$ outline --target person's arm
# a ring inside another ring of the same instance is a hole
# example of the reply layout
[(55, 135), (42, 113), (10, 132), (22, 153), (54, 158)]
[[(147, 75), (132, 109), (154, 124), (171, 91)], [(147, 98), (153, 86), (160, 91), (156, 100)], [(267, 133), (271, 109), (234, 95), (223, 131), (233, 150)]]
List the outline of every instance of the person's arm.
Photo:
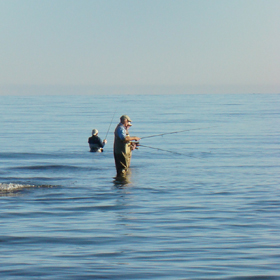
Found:
[(135, 141), (139, 141), (141, 138), (134, 136), (132, 136), (126, 135), (126, 131), (127, 132), (125, 128), (121, 126), (120, 126), (117, 131), (117, 133), (120, 139), (125, 142)]
[(102, 141), (100, 137), (98, 137), (98, 144), (102, 149), (105, 145), (105, 141), (108, 142), (106, 140)]
[(107, 140), (105, 139), (101, 142), (101, 138), (100, 140), (100, 144), (101, 143), (102, 147), (103, 148), (107, 142)]
[(139, 141), (141, 138), (134, 136), (126, 136), (124, 140), (127, 142), (132, 141)]

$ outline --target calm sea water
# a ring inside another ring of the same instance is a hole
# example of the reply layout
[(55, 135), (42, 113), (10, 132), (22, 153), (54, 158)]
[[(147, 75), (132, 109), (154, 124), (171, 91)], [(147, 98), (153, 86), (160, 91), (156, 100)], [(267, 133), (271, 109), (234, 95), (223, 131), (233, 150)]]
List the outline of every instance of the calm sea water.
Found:
[[(258, 94), (242, 95), (136, 95), (26, 96), (0, 96), (0, 224), (0, 279), (6, 279), (171, 279), (280, 279), (280, 95)], [(188, 131), (141, 139), (141, 144), (149, 147), (141, 147), (133, 153), (131, 171), (126, 182), (121, 183), (114, 180), (115, 170), (113, 155), (113, 132), (121, 114), (127, 114), (134, 120), (129, 134), (141, 137), (184, 130)], [(100, 137), (104, 139), (112, 119), (112, 123), (107, 137), (108, 143), (103, 153), (89, 153), (87, 141), (93, 128), (98, 128)]]

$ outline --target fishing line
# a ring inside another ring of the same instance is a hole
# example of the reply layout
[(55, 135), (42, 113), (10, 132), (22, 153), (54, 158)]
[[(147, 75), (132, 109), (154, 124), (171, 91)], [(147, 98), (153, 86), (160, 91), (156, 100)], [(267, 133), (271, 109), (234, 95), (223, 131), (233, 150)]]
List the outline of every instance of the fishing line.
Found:
[(117, 110), (118, 109), (116, 109), (111, 120), (109, 127), (106, 134), (105, 139), (107, 139), (107, 136), (109, 131), (114, 117)]
[(189, 155), (176, 152), (168, 150), (157, 148), (153, 147), (140, 144), (138, 146), (146, 147), (149, 148), (153, 149), (167, 152), (179, 155), (187, 156), (188, 157), (197, 158), (197, 157)]
[(163, 151), (171, 153), (180, 155), (184, 155), (184, 154), (172, 151), (158, 148), (153, 147), (145, 145), (139, 144), (138, 146), (146, 147), (149, 148)]
[(165, 133), (159, 134), (148, 136), (141, 137), (141, 140), (145, 138), (150, 138), (154, 137), (161, 136), (169, 134), (173, 134), (187, 131), (199, 130), (204, 129), (215, 127), (217, 126), (211, 126), (209, 127), (199, 128), (193, 129), (189, 129), (178, 131)]

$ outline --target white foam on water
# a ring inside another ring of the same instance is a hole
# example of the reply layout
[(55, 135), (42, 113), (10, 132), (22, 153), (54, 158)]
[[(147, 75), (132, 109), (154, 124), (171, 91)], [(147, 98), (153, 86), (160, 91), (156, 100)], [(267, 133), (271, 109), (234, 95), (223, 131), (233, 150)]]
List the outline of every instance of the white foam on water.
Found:
[(0, 183), (0, 191), (3, 192), (9, 192), (22, 189), (24, 188), (28, 188), (35, 187), (35, 185), (29, 185), (17, 184), (11, 183), (7, 184), (3, 183)]
[(35, 185), (28, 185), (12, 183), (7, 183), (9, 184), (4, 183), (0, 183), (0, 192), (11, 192), (27, 188), (30, 188), (39, 187)]

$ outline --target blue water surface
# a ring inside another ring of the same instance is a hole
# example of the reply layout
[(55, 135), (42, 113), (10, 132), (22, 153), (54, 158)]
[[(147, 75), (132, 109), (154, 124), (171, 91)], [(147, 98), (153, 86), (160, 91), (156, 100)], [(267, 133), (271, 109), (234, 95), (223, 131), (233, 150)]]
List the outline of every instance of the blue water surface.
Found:
[[(60, 95), (0, 96), (0, 252), (0, 279), (150, 279), (154, 280), (197, 279), (280, 279), (280, 143), (280, 95), (274, 94), (214, 95), (173, 95)], [(116, 181), (113, 153), (113, 132), (122, 114), (128, 114), (134, 122), (129, 134), (144, 138), (140, 142), (143, 146), (133, 152), (131, 168), (126, 181)], [(98, 128), (100, 137), (108, 140), (103, 153), (90, 153), (87, 142), (93, 128)]]

